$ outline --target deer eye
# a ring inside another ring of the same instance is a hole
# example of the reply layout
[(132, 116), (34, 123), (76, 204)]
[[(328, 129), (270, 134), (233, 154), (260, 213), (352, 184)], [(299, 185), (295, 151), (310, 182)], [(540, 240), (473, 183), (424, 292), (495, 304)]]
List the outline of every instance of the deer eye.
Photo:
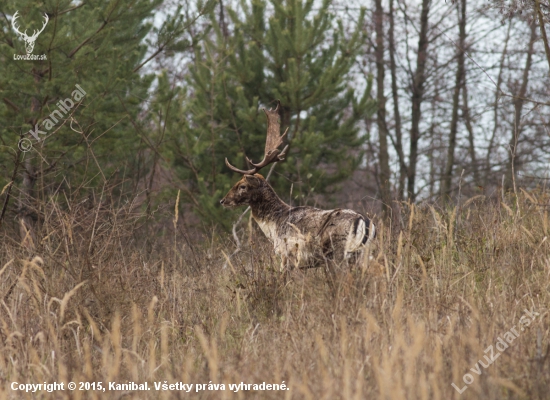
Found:
[(246, 189), (246, 186), (245, 185), (241, 185), (239, 188), (239, 189), (244, 190)]

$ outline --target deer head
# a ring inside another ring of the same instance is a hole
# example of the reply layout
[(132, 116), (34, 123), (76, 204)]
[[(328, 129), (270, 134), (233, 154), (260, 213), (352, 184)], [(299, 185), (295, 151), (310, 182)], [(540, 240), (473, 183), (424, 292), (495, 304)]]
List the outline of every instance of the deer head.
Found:
[(226, 165), (233, 171), (245, 175), (254, 175), (262, 168), (274, 162), (283, 161), (286, 154), (284, 150), (281, 154), (278, 148), (283, 142), (284, 137), (288, 134), (288, 127), (282, 135), (280, 135), (280, 129), (279, 114), (278, 112), (280, 103), (278, 103), (275, 110), (262, 108), (267, 118), (267, 135), (264, 155), (264, 159), (259, 163), (254, 163), (247, 157), (247, 162), (255, 168), (248, 170), (241, 170), (232, 166), (228, 161), (226, 157), (225, 161)]
[(17, 10), (12, 19), (12, 26), (16, 33), (17, 33), (22, 37), (25, 42), (25, 48), (27, 54), (31, 54), (34, 48), (35, 42), (38, 36), (45, 28), (49, 20), (47, 14), (44, 15), (45, 22), (43, 24), (42, 28), (38, 31), (34, 30), (32, 35), (28, 36), (26, 33), (27, 30), (21, 32), (16, 24), (16, 20), (19, 16)]
[(259, 174), (254, 175), (244, 175), (233, 187), (220, 202), (221, 205), (227, 208), (232, 208), (253, 203), (264, 197), (264, 193), (268, 185), (264, 178)]

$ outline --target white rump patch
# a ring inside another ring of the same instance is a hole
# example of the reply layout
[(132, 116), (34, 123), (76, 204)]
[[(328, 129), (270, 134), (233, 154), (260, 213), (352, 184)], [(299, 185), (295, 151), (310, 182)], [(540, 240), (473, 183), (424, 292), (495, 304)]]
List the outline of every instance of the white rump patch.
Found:
[(359, 250), (362, 245), (362, 242), (365, 236), (367, 227), (365, 222), (362, 218), (358, 223), (357, 228), (354, 234), (354, 223), (350, 228), (346, 242), (346, 246), (345, 250), (347, 254)]
[[(370, 226), (367, 225), (367, 221), (362, 218), (358, 221), (356, 230), (354, 234), (354, 223), (350, 228), (346, 243), (345, 253), (352, 253), (360, 250), (371, 242), (375, 235), (375, 228), (373, 223), (369, 221)], [(368, 231), (368, 236), (367, 240), (363, 245), (363, 242)]]
[(376, 231), (375, 225), (374, 225), (371, 220), (369, 234), (369, 237), (366, 244), (369, 244), (374, 239)]

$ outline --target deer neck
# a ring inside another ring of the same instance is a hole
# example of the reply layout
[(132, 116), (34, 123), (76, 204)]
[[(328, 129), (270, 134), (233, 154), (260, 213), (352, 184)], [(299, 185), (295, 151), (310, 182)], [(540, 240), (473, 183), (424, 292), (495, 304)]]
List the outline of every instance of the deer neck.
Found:
[(263, 222), (275, 222), (280, 219), (280, 215), (286, 215), (290, 208), (290, 206), (280, 199), (273, 189), (269, 186), (265, 186), (261, 190), (260, 196), (250, 203), (253, 217), (258, 223)]

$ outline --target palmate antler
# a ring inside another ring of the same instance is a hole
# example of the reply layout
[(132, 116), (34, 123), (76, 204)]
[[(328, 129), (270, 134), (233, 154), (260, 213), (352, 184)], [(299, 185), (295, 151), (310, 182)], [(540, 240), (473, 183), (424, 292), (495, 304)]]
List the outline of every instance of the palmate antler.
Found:
[(15, 32), (19, 34), (23, 39), (25, 43), (26, 52), (30, 54), (34, 48), (34, 43), (39, 35), (45, 28), (49, 20), (49, 18), (47, 14), (44, 15), (45, 22), (43, 24), (42, 28), (38, 31), (34, 30), (32, 36), (28, 36), (26, 33), (27, 30), (21, 32), (16, 24), (16, 20), (19, 16), (17, 10), (12, 19), (12, 26)]
[(288, 134), (288, 127), (282, 135), (280, 135), (280, 130), (279, 113), (278, 113), (280, 102), (275, 109), (276, 110), (262, 108), (267, 118), (267, 135), (264, 155), (264, 159), (259, 163), (253, 163), (248, 157), (246, 158), (249, 163), (255, 167), (249, 170), (241, 170), (232, 166), (226, 158), (225, 161), (226, 165), (233, 171), (245, 175), (252, 175), (258, 172), (262, 168), (274, 162), (282, 161), (284, 160), (285, 152), (281, 153), (278, 148), (283, 142), (284, 137)]

